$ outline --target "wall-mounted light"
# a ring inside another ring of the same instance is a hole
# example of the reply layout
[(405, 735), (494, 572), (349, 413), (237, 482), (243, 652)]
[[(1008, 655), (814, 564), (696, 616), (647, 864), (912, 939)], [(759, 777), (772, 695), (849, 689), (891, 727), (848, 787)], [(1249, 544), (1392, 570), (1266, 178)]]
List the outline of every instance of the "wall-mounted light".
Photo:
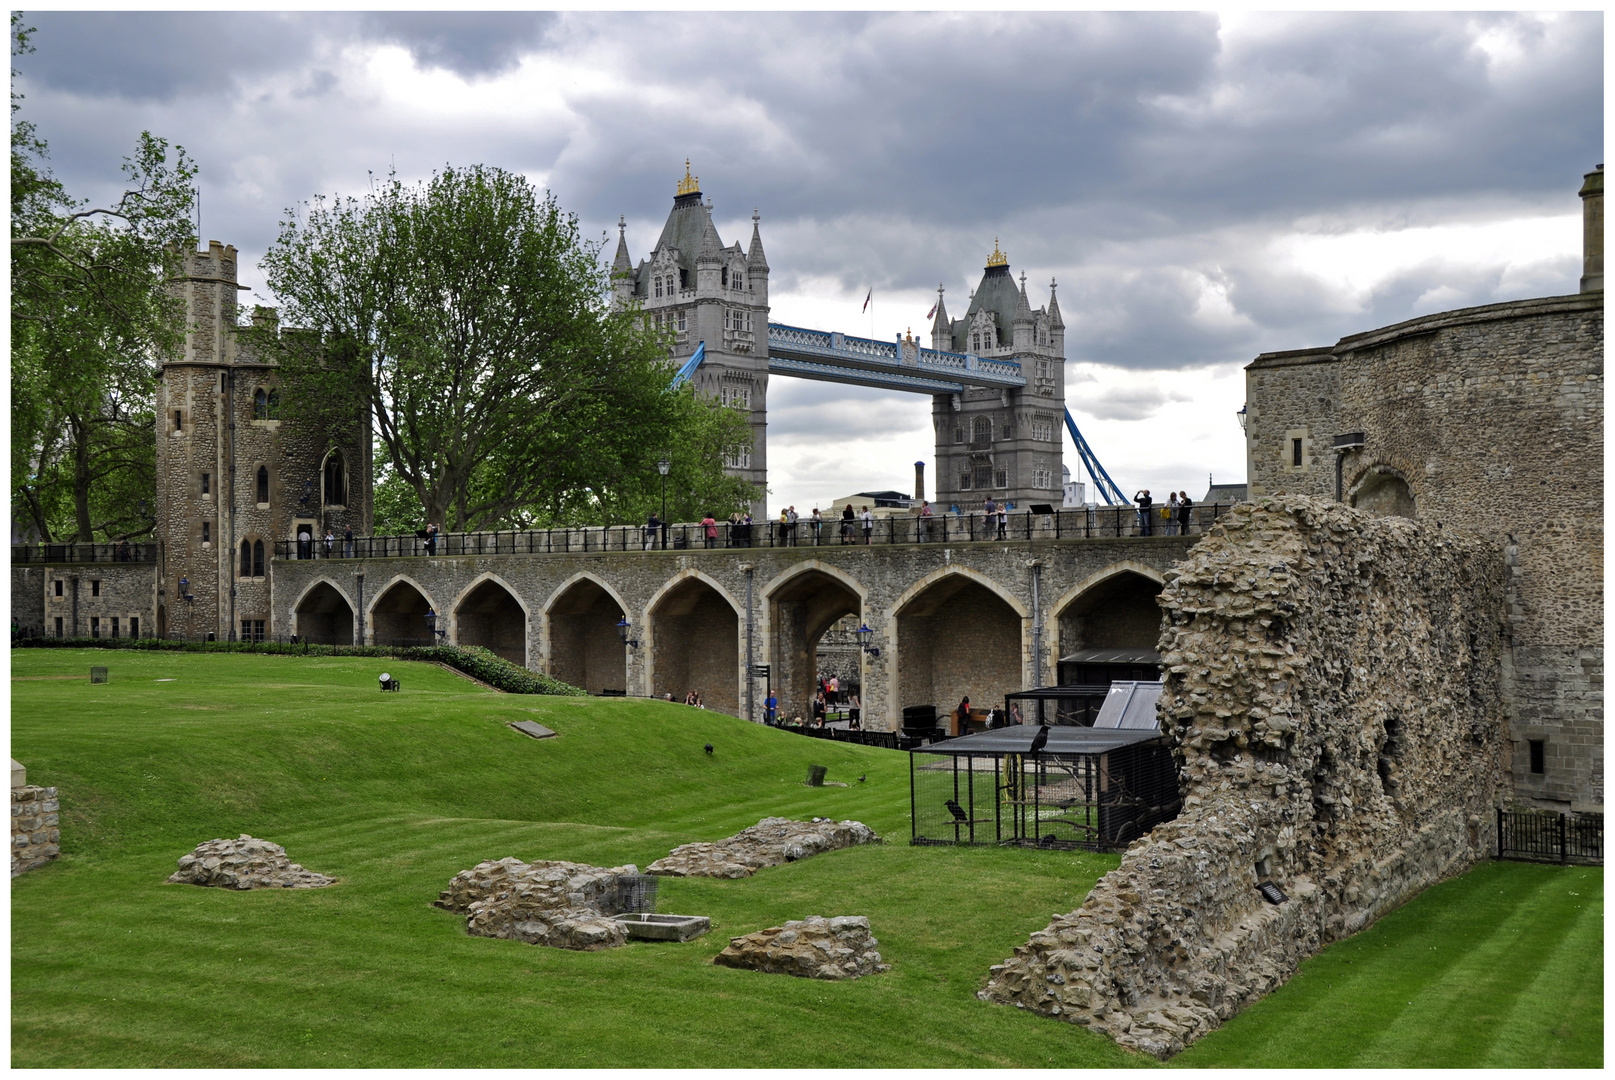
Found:
[(616, 626), (619, 637), (626, 647), (638, 649), (640, 641), (633, 638), (633, 629), (631, 623), (624, 617)]
[(1248, 405), (1242, 405), (1242, 408), (1235, 414), (1243, 433), (1247, 430), (1248, 412)]
[(855, 636), (860, 647), (865, 654), (878, 657), (881, 651), (870, 643), (875, 631), (862, 622), (860, 626), (855, 632)]
[(440, 639), (446, 637), (446, 628), (442, 629), (437, 629), (437, 624), (439, 617), (430, 607), (424, 616), (429, 632)]

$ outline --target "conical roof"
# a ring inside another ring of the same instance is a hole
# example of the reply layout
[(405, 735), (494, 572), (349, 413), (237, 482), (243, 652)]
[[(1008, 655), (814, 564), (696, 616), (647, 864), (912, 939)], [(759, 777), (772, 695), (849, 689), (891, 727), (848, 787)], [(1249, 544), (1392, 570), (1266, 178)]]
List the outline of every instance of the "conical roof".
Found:
[(613, 264), (613, 271), (620, 273), (625, 272), (631, 274), (633, 269), (625, 238), (625, 218), (619, 217), (619, 239)]
[(1010, 274), (1007, 256), (1000, 252), (995, 241), (995, 251), (985, 268), (981, 281), (974, 292), (968, 309), (963, 320), (955, 325), (954, 351), (965, 351), (970, 327), (978, 311), (985, 310), (993, 316), (999, 340), (1006, 343), (1012, 339), (1011, 331), (1022, 297)]
[(1050, 329), (1063, 329), (1065, 325), (1062, 318), (1055, 293), (1056, 283), (1051, 277), (1050, 290), (1050, 298), (1047, 310)]
[(767, 272), (769, 268), (760, 238), (759, 222), (760, 218), (755, 207), (752, 217), (754, 227), (747, 259), (749, 269)]

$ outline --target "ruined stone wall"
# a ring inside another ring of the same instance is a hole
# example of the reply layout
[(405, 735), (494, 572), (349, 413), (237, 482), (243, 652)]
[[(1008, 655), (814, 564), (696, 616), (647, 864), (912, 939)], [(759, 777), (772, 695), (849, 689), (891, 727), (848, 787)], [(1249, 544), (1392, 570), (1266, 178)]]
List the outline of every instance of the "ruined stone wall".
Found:
[[(1516, 767), (1511, 774), (1516, 798), (1561, 810), (1602, 809), (1603, 469), (1603, 293), (1519, 301), (1440, 313), (1348, 337), (1325, 349), (1263, 355), (1247, 367), (1247, 440), (1251, 493), (1335, 495), (1335, 459), (1329, 448), (1333, 434), (1363, 431), (1366, 444), (1344, 455), (1342, 488), (1345, 501), (1491, 539), (1506, 549), (1509, 647), (1504, 659), (1504, 693)], [(1304, 428), (1317, 446), (1303, 468), (1292, 467), (1292, 436)], [(1545, 770), (1534, 774), (1529, 770), (1529, 742), (1544, 742)]]
[(60, 852), (59, 803), (57, 788), (27, 785), (11, 789), (12, 823), (11, 873), (13, 877), (57, 858)]
[[(1096, 1028), (1131, 1048), (1168, 1056), (1286, 980), (1306, 956), (1366, 925), (1434, 882), (1462, 871), (1494, 849), (1494, 808), (1504, 787), (1505, 754), (1500, 680), (1503, 610), (1502, 556), (1495, 546), (1401, 519), (1374, 517), (1331, 502), (1294, 496), (1236, 507), (1168, 577), (1160, 649), (1168, 672), (1159, 710), (1181, 765), (1183, 813), (1134, 844), (1077, 911), (1057, 918), (993, 973), (980, 996)], [(1269, 905), (1256, 890), (1264, 879), (1276, 883), (1290, 899)]]

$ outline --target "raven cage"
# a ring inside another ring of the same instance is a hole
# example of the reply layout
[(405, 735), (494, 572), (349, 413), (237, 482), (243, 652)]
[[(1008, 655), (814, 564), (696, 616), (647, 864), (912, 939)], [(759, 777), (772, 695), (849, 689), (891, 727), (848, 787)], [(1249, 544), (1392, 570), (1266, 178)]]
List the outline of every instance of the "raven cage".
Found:
[(1117, 852), (1157, 824), (1175, 817), (1181, 807), (1174, 761), (1167, 741), (1158, 731), (1072, 727), (1049, 727), (1046, 745), (1034, 752), (1030, 748), (1037, 727), (1021, 724), (910, 750), (912, 845), (1007, 845)]

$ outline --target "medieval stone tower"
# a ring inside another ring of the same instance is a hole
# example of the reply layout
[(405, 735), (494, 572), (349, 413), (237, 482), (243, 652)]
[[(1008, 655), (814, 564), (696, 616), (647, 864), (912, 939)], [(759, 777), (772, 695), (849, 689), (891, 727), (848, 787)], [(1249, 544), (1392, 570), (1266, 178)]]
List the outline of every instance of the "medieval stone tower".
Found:
[[(156, 499), (160, 558), (157, 619), (158, 634), (224, 640), (259, 639), (276, 633), (270, 575), (276, 540), (290, 542), (284, 553), (297, 558), (296, 540), (301, 529), (321, 545), (328, 529), (339, 539), (350, 526), (357, 537), (371, 532), (372, 486), (367, 415), (339, 423), (310, 412), (301, 420), (282, 420), (281, 389), (273, 363), (255, 357), (237, 334), (237, 249), (212, 241), (206, 251), (190, 252), (173, 289), (184, 302), (188, 327), (183, 352), (162, 362), (157, 407)], [(274, 311), (260, 308), (253, 318), (261, 327), (274, 327)]]
[(940, 287), (932, 334), (933, 349), (1019, 363), (1027, 382), (1023, 390), (968, 389), (961, 395), (936, 395), (932, 401), (936, 444), (936, 505), (976, 511), (988, 497), (1022, 510), (1034, 503), (1061, 504), (1062, 427), (1064, 406), (1064, 325), (1051, 281), (1047, 308), (1031, 309), (1023, 272), (1018, 288), (1010, 273), (1008, 260), (996, 243), (963, 319), (949, 319)]
[[(753, 436), (750, 450), (726, 462), (727, 471), (760, 486), (766, 485), (766, 401), (768, 382), (768, 266), (760, 238), (758, 213), (752, 212), (753, 232), (748, 251), (737, 243), (724, 247), (712, 221), (712, 201), (703, 202), (698, 179), (690, 175), (687, 161), (686, 176), (677, 185), (673, 207), (649, 257), (634, 267), (628, 252), (625, 222), (620, 222), (620, 234), (614, 262), (615, 301), (621, 308), (636, 304), (649, 320), (671, 338), (673, 358), (680, 363), (704, 341), (706, 357), (691, 379), (697, 390), (748, 413)], [(760, 495), (751, 512), (758, 521), (766, 519), (765, 497)]]

